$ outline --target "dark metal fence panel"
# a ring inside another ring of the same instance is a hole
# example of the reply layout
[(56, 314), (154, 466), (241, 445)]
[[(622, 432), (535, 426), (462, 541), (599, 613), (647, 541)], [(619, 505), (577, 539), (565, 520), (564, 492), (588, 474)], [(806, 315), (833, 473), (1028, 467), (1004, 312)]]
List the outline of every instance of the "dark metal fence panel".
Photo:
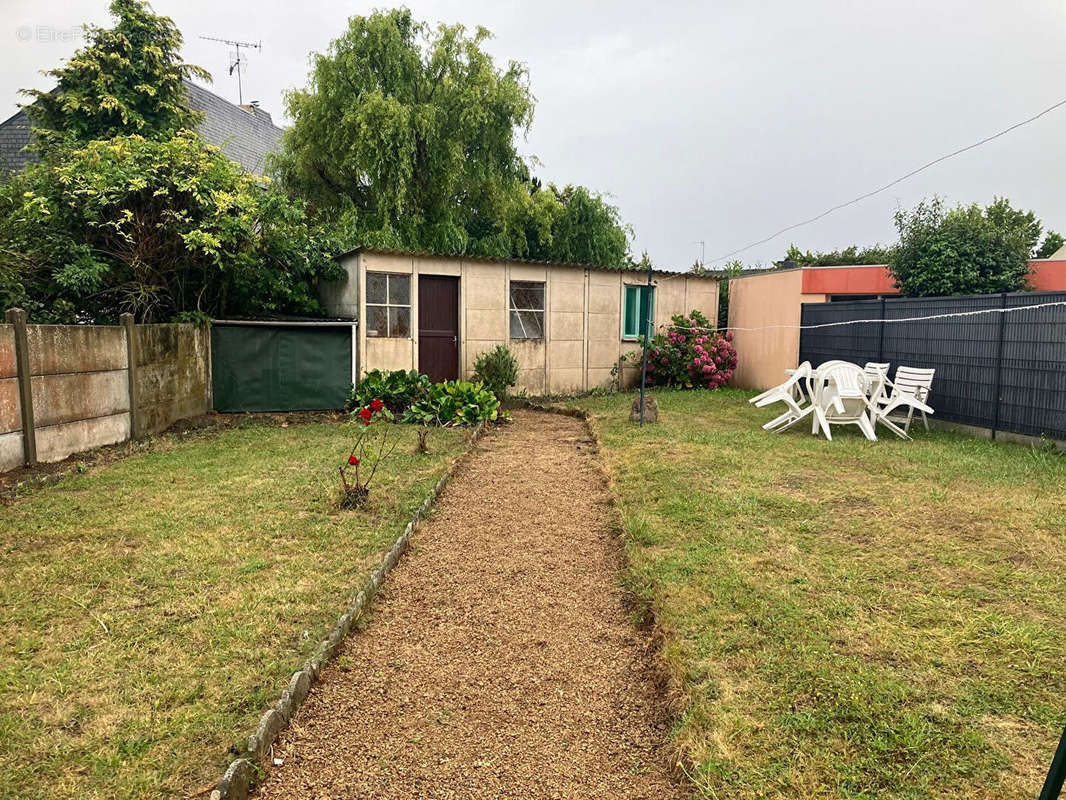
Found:
[[(882, 325), (878, 323), (850, 325), (817, 329), (817, 336), (801, 336), (800, 361), (809, 361), (815, 366), (826, 361), (838, 359), (860, 363), (877, 360)], [(805, 326), (864, 319), (881, 319), (883, 302), (877, 300), (803, 304), (801, 314), (801, 324)]]
[[(999, 428), (1037, 436), (1046, 434), (1055, 438), (1066, 438), (1066, 340), (1066, 307), (1061, 306), (1005, 314)], [(1007, 295), (1007, 308), (1034, 304), (1029, 295)], [(1066, 292), (1039, 294), (1039, 302), (1066, 301)]]
[(991, 311), (977, 315), (901, 322), (865, 323), (801, 331), (800, 360), (809, 360), (815, 365), (837, 357), (861, 364), (867, 361), (888, 361), (893, 372), (899, 365), (936, 368), (932, 401), (937, 418), (988, 428), (1066, 439), (1066, 306), (1000, 314), (990, 309), (1013, 308), (1066, 300), (1066, 293), (1028, 293), (939, 298), (887, 298), (882, 301), (861, 301), (803, 305), (803, 325), (882, 318), (889, 320), (977, 311)]

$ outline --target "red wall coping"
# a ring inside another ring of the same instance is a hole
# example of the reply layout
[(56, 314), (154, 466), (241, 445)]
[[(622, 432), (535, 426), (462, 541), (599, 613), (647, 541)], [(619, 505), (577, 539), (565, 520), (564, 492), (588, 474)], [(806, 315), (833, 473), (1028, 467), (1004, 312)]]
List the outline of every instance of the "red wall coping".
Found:
[[(802, 294), (842, 295), (853, 294), (898, 294), (889, 271), (885, 265), (860, 265), (837, 267), (803, 267)], [(1030, 283), (1035, 291), (1066, 291), (1066, 260), (1035, 260), (1030, 262)]]

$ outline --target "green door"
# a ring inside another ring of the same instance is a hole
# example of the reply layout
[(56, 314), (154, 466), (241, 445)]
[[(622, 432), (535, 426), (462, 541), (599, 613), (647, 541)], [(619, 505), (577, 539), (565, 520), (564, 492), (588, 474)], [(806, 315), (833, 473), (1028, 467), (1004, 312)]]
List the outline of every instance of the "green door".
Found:
[(254, 412), (340, 409), (345, 404), (351, 387), (351, 326), (282, 326), (215, 324), (211, 332), (214, 409), (221, 412)]

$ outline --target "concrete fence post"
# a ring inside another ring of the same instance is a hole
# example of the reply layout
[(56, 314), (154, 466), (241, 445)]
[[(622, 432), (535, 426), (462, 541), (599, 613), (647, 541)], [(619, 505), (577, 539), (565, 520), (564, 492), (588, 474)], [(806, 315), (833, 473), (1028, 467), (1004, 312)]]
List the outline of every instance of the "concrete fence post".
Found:
[(140, 436), (142, 429), (140, 422), (140, 407), (137, 377), (137, 352), (136, 329), (133, 314), (125, 313), (120, 316), (120, 323), (124, 329), (127, 348), (128, 372), (128, 387), (130, 411), (130, 438), (135, 439)]
[(31, 467), (37, 464), (37, 454), (32, 389), (32, 381), (28, 342), (26, 313), (23, 309), (13, 308), (6, 311), (5, 321), (13, 325), (15, 347), (17, 376), (23, 438), (24, 462)]

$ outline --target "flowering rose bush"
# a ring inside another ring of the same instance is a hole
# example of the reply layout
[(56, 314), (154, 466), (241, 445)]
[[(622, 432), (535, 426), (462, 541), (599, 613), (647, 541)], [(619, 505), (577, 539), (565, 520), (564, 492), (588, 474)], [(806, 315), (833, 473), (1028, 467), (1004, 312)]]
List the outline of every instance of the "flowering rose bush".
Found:
[(673, 315), (671, 327), (664, 333), (656, 335), (649, 344), (648, 361), (648, 382), (652, 385), (715, 389), (725, 385), (731, 379), (737, 364), (737, 353), (732, 344), (733, 335), (730, 331), (722, 335), (711, 330), (714, 326), (704, 315), (694, 310), (688, 315)]
[[(396, 443), (389, 447), (388, 442), (394, 416), (380, 399), (376, 398), (353, 415), (350, 423), (356, 427), (356, 433), (347, 460), (338, 467), (342, 490), (341, 507), (353, 508), (362, 504), (369, 495), (369, 486), (380, 464), (395, 450)], [(360, 467), (364, 470), (361, 476)]]

